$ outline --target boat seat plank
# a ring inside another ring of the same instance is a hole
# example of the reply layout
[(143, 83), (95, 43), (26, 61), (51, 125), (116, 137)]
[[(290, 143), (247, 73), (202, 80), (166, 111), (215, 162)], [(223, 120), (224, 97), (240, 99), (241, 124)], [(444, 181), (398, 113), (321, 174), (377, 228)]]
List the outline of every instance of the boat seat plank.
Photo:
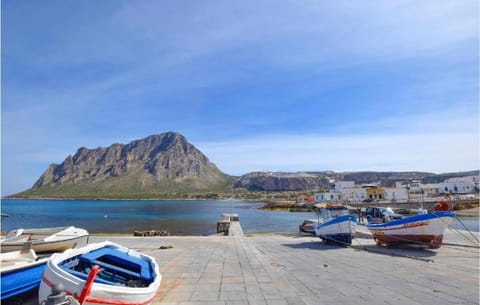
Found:
[(141, 277), (140, 273), (134, 272), (117, 266), (103, 262), (96, 260), (92, 262), (94, 265), (98, 265), (99, 267), (103, 267), (108, 269), (117, 273), (128, 275), (129, 275), (137, 279), (140, 279)]
[[(80, 259), (87, 262), (108, 268), (125, 273), (150, 282), (153, 280), (149, 264), (144, 260), (140, 258), (128, 255), (129, 254), (119, 251), (113, 250), (113, 253), (111, 248), (103, 248), (98, 250), (87, 253), (81, 255)], [(139, 273), (116, 266), (99, 260), (102, 256), (108, 256), (108, 257), (119, 261), (119, 263), (127, 265), (140, 270)]]
[[(65, 270), (65, 271), (83, 280), (86, 280), (88, 276), (88, 274), (85, 274), (81, 272), (71, 269), (61, 267)], [(114, 282), (109, 281), (96, 277), (94, 280), (94, 282), (104, 284), (110, 285), (119, 286), (119, 284)]]

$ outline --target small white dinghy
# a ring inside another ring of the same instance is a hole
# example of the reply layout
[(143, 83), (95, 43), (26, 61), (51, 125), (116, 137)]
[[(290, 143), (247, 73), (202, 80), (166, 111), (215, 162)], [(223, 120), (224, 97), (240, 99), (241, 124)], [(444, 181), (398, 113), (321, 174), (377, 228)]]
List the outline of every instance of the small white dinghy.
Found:
[(54, 254), (48, 262), (43, 275), (39, 291), (39, 302), (46, 300), (55, 284), (62, 283), (67, 294), (73, 295), (77, 299), (81, 298), (83, 288), (92, 269), (99, 267), (99, 270), (95, 277), (90, 291), (83, 304), (111, 304), (146, 305), (152, 302), (161, 283), (161, 276), (158, 265), (154, 258), (136, 251), (114, 243), (107, 241), (99, 243), (90, 244), (81, 248), (67, 250), (63, 253)]
[(31, 243), (32, 248), (36, 253), (53, 252), (57, 252), (72, 248), (78, 245), (83, 245), (87, 243), (89, 233), (84, 229), (71, 226), (67, 227), (42, 228), (38, 229), (18, 229), (8, 232), (6, 238), (0, 242), (2, 252), (18, 251), (22, 249), (26, 243)]

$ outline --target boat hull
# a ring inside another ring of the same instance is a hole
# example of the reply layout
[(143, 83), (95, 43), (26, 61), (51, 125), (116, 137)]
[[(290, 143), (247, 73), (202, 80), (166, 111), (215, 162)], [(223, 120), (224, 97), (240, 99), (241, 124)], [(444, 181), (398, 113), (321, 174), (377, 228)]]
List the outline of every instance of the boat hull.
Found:
[(315, 235), (315, 227), (318, 223), (318, 221), (312, 222), (308, 220), (304, 221), (300, 226), (299, 224), (299, 231), (302, 232), (313, 235)]
[[(86, 244), (89, 236), (80, 236), (68, 239), (55, 241), (38, 241), (32, 242), (32, 248), (38, 253), (56, 252), (60, 252), (78, 246), (76, 245)], [(18, 251), (22, 249), (25, 243), (12, 243), (6, 242), (1, 244), (1, 251), (4, 252)]]
[(315, 235), (314, 225), (313, 227), (313, 225), (310, 225), (302, 227), (300, 225), (299, 229), (300, 231), (305, 233)]
[(104, 243), (91, 244), (85, 247), (77, 249), (70, 249), (61, 254), (54, 254), (48, 263), (42, 276), (42, 280), (39, 291), (39, 302), (45, 300), (51, 291), (51, 287), (58, 283), (62, 283), (67, 293), (76, 296), (80, 295), (81, 291), (85, 284), (86, 279), (86, 275), (79, 274), (74, 272), (68, 272), (65, 268), (60, 266), (63, 262), (81, 255), (106, 247), (113, 247), (122, 252), (124, 257), (129, 256), (148, 262), (153, 279), (146, 287), (138, 287), (118, 286), (113, 283), (108, 284), (104, 281), (97, 282), (97, 280), (93, 283), (90, 293), (83, 304), (114, 304), (145, 305), (150, 304), (153, 300), (157, 291), (160, 286), (161, 278), (158, 265), (153, 258), (149, 256), (110, 242), (102, 242)]
[[(89, 232), (83, 229), (74, 227), (61, 227), (57, 228), (37, 229), (23, 229), (15, 230), (8, 233), (14, 235), (14, 236), (5, 240), (1, 242), (1, 252), (21, 251), (26, 242), (31, 243), (31, 248), (37, 253), (56, 252), (60, 252), (77, 246), (86, 244), (88, 242)], [(16, 232), (19, 235), (15, 236)]]
[(342, 244), (351, 244), (356, 230), (357, 220), (355, 216), (349, 215), (344, 215), (328, 220), (323, 223), (319, 224), (315, 227), (315, 235), (322, 239), (325, 242), (334, 242)]
[(418, 215), (402, 219), (380, 224), (365, 224), (372, 234), (378, 246), (384, 244), (388, 246), (401, 245), (420, 245), (427, 246), (431, 248), (439, 248), (442, 243), (445, 230), (453, 219), (454, 215), (452, 212), (447, 211), (445, 212), (437, 212)]
[(1, 284), (0, 299), (2, 300), (21, 294), (30, 290), (36, 288), (40, 285), (41, 275), (45, 268), (48, 259), (37, 260), (33, 259), (30, 263), (25, 258), (23, 262), (20, 262), (21, 266), (17, 267), (9, 268), (8, 263), (2, 260)]

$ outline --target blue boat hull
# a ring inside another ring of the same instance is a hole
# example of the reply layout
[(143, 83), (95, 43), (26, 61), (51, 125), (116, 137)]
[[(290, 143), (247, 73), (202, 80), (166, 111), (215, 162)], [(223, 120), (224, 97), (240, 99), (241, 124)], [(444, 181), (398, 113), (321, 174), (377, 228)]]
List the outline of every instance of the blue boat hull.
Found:
[(38, 264), (34, 264), (20, 269), (14, 270), (7, 272), (2, 272), (1, 277), (1, 294), (0, 299), (3, 300), (23, 293), (28, 291), (39, 287), (41, 281), (41, 277), (46, 265), (46, 261)]
[(350, 245), (352, 242), (353, 235), (349, 233), (347, 234), (330, 234), (319, 236), (324, 242), (329, 243), (327, 242), (332, 242), (342, 244), (346, 244)]
[(325, 242), (333, 241), (337, 243), (350, 245), (354, 236), (356, 230), (356, 226), (357, 220), (355, 216), (349, 215), (344, 215), (332, 219), (316, 226), (315, 229), (315, 234)]

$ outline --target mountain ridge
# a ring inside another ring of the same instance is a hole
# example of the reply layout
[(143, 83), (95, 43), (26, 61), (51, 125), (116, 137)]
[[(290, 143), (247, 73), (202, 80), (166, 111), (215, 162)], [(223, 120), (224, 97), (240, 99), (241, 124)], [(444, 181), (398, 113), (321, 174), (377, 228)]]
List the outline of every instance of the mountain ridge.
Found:
[(227, 185), (231, 185), (232, 178), (219, 170), (207, 157), (194, 146), (187, 141), (185, 137), (175, 132), (168, 132), (150, 136), (124, 144), (115, 143), (107, 147), (99, 147), (92, 149), (80, 147), (74, 155), (70, 155), (60, 164), (51, 164), (29, 190), (18, 194), (20, 196), (40, 196), (46, 194), (53, 197), (74, 196), (79, 193), (85, 196), (95, 197), (99, 196), (128, 197), (156, 196), (162, 193), (175, 192), (188, 192), (216, 190), (224, 190)]
[(61, 164), (50, 164), (30, 189), (6, 198), (117, 198), (162, 198), (166, 196), (173, 197), (183, 194), (217, 192), (226, 193), (236, 189), (244, 189), (250, 191), (318, 191), (328, 189), (333, 180), (351, 180), (358, 184), (367, 183), (379, 183), (385, 186), (392, 186), (398, 181), (420, 180), (425, 183), (436, 183), (452, 177), (480, 174), (478, 170), (437, 174), (427, 172), (413, 171), (398, 172), (394, 171), (351, 171), (345, 172), (323, 171), (291, 172), (252, 172), (236, 177), (224, 173), (181, 134), (171, 131), (131, 141), (126, 144), (114, 143), (107, 147), (87, 148), (82, 146), (72, 155), (68, 155)]

